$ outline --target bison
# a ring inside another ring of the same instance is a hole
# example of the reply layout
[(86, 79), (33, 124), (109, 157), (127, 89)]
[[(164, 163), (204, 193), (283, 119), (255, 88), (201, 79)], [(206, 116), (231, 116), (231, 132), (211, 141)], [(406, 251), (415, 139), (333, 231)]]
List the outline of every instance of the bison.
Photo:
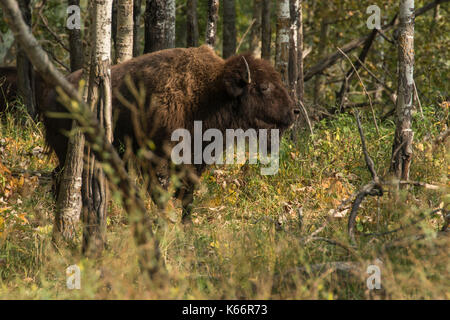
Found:
[[(130, 92), (129, 79), (137, 86), (141, 85), (145, 90), (145, 114), (141, 115), (141, 120), (148, 124), (145, 134), (147, 139), (151, 140), (156, 147), (155, 154), (169, 161), (164, 145), (172, 145), (171, 135), (176, 129), (183, 128), (192, 132), (194, 128), (194, 121), (202, 121), (204, 130), (215, 128), (223, 132), (227, 129), (270, 129), (277, 128), (283, 131), (291, 126), (299, 113), (283, 84), (280, 76), (268, 61), (255, 58), (249, 54), (237, 55), (225, 60), (216, 55), (212, 49), (206, 46), (195, 48), (179, 48), (163, 50), (137, 57), (111, 68), (113, 95), (112, 105), (115, 120), (114, 131), (114, 143), (117, 148), (129, 138), (133, 141), (134, 152), (138, 148), (137, 139), (133, 126), (133, 114), (121, 97), (133, 102), (135, 96)], [(65, 163), (68, 139), (60, 130), (71, 130), (71, 119), (57, 119), (44, 116), (48, 144), (55, 150), (61, 166)], [(182, 199), (183, 213), (183, 221), (188, 221), (192, 206), (194, 186), (192, 179), (186, 179), (177, 195)], [(63, 112), (65, 108), (57, 102), (57, 92), (51, 91), (46, 100), (45, 111)], [(82, 75), (82, 69), (68, 76), (68, 80), (77, 88)], [(168, 175), (167, 166), (158, 166), (158, 177), (165, 182)], [(200, 164), (194, 166), (197, 174), (200, 176), (206, 165)]]

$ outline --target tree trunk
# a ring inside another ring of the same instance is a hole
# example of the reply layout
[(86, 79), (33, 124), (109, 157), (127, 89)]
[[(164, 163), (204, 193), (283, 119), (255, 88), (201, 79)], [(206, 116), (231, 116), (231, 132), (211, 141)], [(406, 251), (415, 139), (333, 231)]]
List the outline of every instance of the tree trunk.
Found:
[(117, 0), (117, 22), (116, 55), (116, 63), (118, 64), (130, 59), (133, 57), (133, 0)]
[[(111, 26), (112, 0), (95, 0), (95, 50), (91, 64), (90, 70), (89, 91), (88, 101), (92, 111), (96, 114), (100, 124), (105, 130), (107, 141), (111, 143), (113, 139), (112, 131), (111, 80), (110, 76), (111, 46)], [(84, 224), (83, 241), (83, 253), (96, 256), (100, 254), (104, 248), (106, 240), (106, 217), (109, 194), (106, 178), (100, 164), (95, 157), (90, 147), (86, 147), (86, 156), (87, 162), (85, 165), (83, 175), (83, 220)]]
[(147, 0), (146, 4), (145, 19), (145, 42), (144, 53), (148, 53), (175, 47), (175, 12), (176, 8), (175, 4), (175, 0)]
[(261, 58), (270, 61), (271, 57), (271, 4), (271, 0), (263, 0), (262, 11), (262, 18), (261, 22), (262, 26), (261, 35)]
[(176, 34), (176, 1), (174, 0), (166, 0), (166, 28), (165, 26), (166, 32), (166, 48), (174, 48), (175, 46)]
[(224, 0), (223, 3), (223, 58), (226, 59), (231, 56), (235, 54), (237, 45), (236, 40), (236, 13), (235, 0)]
[(133, 3), (133, 56), (136, 57), (140, 55), (140, 32), (141, 10), (141, 0), (134, 0)]
[[(76, 121), (73, 121), (72, 128), (75, 133), (69, 137), (69, 141), (65, 163), (59, 165), (64, 166), (61, 177), (58, 182), (58, 189), (56, 208), (53, 232), (53, 242), (58, 243), (62, 240), (69, 243), (74, 243), (82, 209), (82, 176), (84, 165), (84, 154), (85, 138), (82, 132), (76, 130)], [(82, 56), (74, 59), (77, 63), (84, 60), (86, 64), (74, 70), (84, 67), (83, 74), (83, 79), (86, 84), (89, 77), (90, 59), (92, 53), (93, 33), (93, 18), (92, 7), (90, 3), (88, 9), (89, 14), (86, 20), (85, 27), (86, 32), (85, 37), (87, 45), (85, 48), (86, 52), (81, 51), (81, 54), (75, 47), (76, 54)], [(86, 87), (83, 94), (83, 101), (87, 100), (87, 91)], [(71, 62), (72, 60), (72, 50), (71, 52)]]
[[(36, 107), (35, 90), (34, 86), (35, 82), (35, 77), (33, 68), (25, 53), (20, 44), (18, 44), (17, 56), (16, 60), (17, 62), (17, 84), (18, 96), (21, 97), (22, 101), (26, 107), (29, 114), (34, 118), (36, 115)], [(31, 19), (30, 0), (19, 0), (19, 6), (22, 13), (23, 18), (27, 25), (31, 26)]]
[(303, 56), (304, 46), (303, 19), (303, 15), (302, 4), (303, 0), (299, 0), (298, 15), (298, 25), (297, 42), (298, 56), (297, 61), (298, 69), (297, 94), (297, 98), (304, 104), (304, 67)]
[(258, 56), (260, 55), (261, 47), (261, 34), (262, 12), (262, 0), (253, 0), (253, 18), (255, 22), (253, 26), (251, 31), (250, 50), (253, 54), (253, 55)]
[(208, 0), (208, 15), (206, 32), (206, 36), (205, 43), (212, 48), (216, 47), (215, 46), (217, 30), (218, 15), (219, 9), (219, 0)]
[(282, 80), (288, 89), (289, 85), (288, 67), (289, 57), (290, 23), (290, 11), (289, 0), (278, 0), (277, 3), (277, 26), (276, 49), (276, 53), (275, 68), (281, 75)]
[[(83, 55), (83, 45), (81, 33), (81, 29), (75, 28), (68, 30), (69, 37), (70, 59), (70, 68), (71, 72), (73, 72), (82, 68), (83, 68), (83, 60), (84, 62)], [(68, 2), (69, 6), (73, 5), (80, 6), (80, 0), (69, 0)]]
[(117, 41), (117, 6), (118, 0), (113, 0), (112, 8), (111, 25), (112, 45), (114, 49), (114, 56), (118, 55), (116, 54), (117, 48), (116, 49)]
[(391, 170), (398, 179), (405, 180), (409, 179), (410, 166), (412, 158), (412, 146), (414, 134), (411, 127), (413, 103), (414, 81), (414, 18), (414, 0), (400, 0), (400, 19), (398, 45), (398, 68), (399, 72), (398, 87), (398, 93), (396, 111), (396, 129), (392, 152)]
[(187, 0), (187, 28), (186, 39), (187, 47), (197, 47), (198, 45), (199, 33), (198, 27), (197, 8), (197, 0)]
[(295, 102), (297, 97), (298, 69), (298, 22), (299, 4), (299, 0), (290, 0), (290, 22), (289, 45), (289, 63), (288, 67), (289, 83), (289, 87), (290, 93)]

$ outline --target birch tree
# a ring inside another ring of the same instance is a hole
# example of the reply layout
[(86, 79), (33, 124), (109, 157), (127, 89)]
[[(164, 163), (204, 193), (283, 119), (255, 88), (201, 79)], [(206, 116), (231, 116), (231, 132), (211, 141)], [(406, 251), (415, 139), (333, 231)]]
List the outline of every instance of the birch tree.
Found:
[[(112, 98), (110, 73), (111, 63), (111, 30), (112, 0), (97, 0), (94, 2), (95, 14), (94, 24), (95, 34), (95, 48), (90, 68), (89, 91), (88, 100), (92, 111), (97, 115), (100, 124), (103, 128), (106, 134), (106, 139), (110, 144), (113, 140), (112, 115), (111, 96)], [(86, 157), (87, 161), (84, 167), (83, 176), (83, 220), (84, 224), (83, 237), (83, 252), (89, 255), (97, 255), (101, 253), (104, 247), (106, 240), (106, 216), (109, 194), (106, 178), (101, 166), (89, 145), (86, 149)]]
[(130, 59), (133, 57), (133, 0), (117, 0), (117, 22), (116, 63), (118, 64)]
[(297, 63), (297, 74), (298, 78), (297, 83), (297, 97), (302, 104), (304, 101), (304, 60), (303, 56), (304, 48), (304, 43), (303, 20), (303, 0), (299, 0), (298, 8), (298, 12), (297, 19), (298, 19), (297, 26), (298, 30), (297, 35), (297, 56), (298, 54)]
[(276, 51), (275, 68), (281, 75), (282, 80), (287, 88), (289, 85), (288, 69), (289, 55), (290, 28), (290, 7), (289, 0), (278, 0), (277, 3), (277, 24), (276, 47)]
[(401, 0), (399, 16), (400, 20), (399, 26), (398, 47), (398, 94), (396, 108), (396, 129), (392, 151), (391, 170), (399, 180), (409, 180), (409, 175), (412, 156), (412, 146), (414, 133), (411, 126), (413, 103), (414, 81), (414, 0)]
[(299, 4), (299, 0), (290, 0), (290, 22), (289, 45), (289, 63), (288, 67), (289, 77), (289, 89), (292, 97), (295, 101), (297, 94), (298, 72), (298, 26)]
[[(77, 128), (76, 121), (73, 121), (72, 128), (73, 135), (69, 136), (69, 140), (65, 162), (60, 164), (62, 171), (58, 180), (57, 196), (55, 216), (52, 240), (57, 243), (62, 240), (68, 243), (72, 243), (76, 239), (76, 234), (79, 224), (82, 207), (82, 196), (81, 192), (82, 186), (83, 160), (85, 141), (84, 135)], [(92, 9), (92, 5), (88, 4), (88, 18), (86, 19), (85, 28), (86, 32), (85, 37), (87, 45), (85, 48), (86, 52), (80, 51), (83, 47), (77, 42), (81, 40), (81, 35), (76, 32), (76, 27), (69, 31), (74, 33), (71, 37), (69, 32), (71, 64), (72, 72), (84, 66), (83, 77), (85, 84), (88, 80), (91, 52), (92, 35), (93, 19)], [(71, 8), (75, 10), (68, 10), (68, 14), (73, 15), (81, 14), (75, 8)], [(83, 101), (87, 101), (87, 90), (85, 89), (83, 95)], [(70, 1), (74, 5), (79, 5), (79, 1)], [(80, 17), (73, 16), (72, 18), (80, 19)], [(84, 60), (84, 65), (79, 66)], [(77, 44), (80, 47), (76, 48)]]
[(214, 48), (215, 46), (217, 30), (218, 15), (219, 9), (219, 0), (208, 0), (208, 15), (206, 33), (206, 37), (205, 42), (209, 47)]

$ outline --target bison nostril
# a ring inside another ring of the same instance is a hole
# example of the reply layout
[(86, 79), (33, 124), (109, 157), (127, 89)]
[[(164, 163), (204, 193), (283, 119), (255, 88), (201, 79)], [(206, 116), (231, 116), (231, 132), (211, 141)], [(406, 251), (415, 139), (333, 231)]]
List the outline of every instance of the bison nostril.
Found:
[(294, 109), (294, 113), (295, 115), (299, 115), (301, 111), (299, 110), (301, 109)]

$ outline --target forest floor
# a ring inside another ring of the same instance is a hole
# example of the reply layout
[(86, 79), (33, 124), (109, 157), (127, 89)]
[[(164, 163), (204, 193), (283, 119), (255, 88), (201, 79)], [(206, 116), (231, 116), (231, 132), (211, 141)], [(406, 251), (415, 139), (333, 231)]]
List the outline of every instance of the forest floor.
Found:
[[(204, 174), (196, 194), (192, 226), (184, 227), (179, 223), (180, 211), (178, 203), (171, 203), (165, 214), (167, 224), (156, 231), (170, 281), (157, 285), (148, 281), (139, 271), (134, 243), (125, 214), (119, 204), (112, 202), (108, 218), (107, 249), (99, 260), (83, 258), (80, 253), (81, 230), (75, 248), (54, 247), (51, 241), (55, 203), (51, 191), (52, 186), (50, 175), (57, 162), (53, 155), (46, 155), (42, 125), (6, 112), (0, 124), (0, 299), (450, 299), (449, 232), (440, 232), (445, 223), (443, 212), (430, 215), (431, 210), (450, 207), (450, 162), (449, 144), (433, 146), (433, 140), (449, 123), (449, 104), (424, 107), (424, 119), (419, 112), (414, 117), (415, 141), (411, 180), (437, 185), (437, 189), (410, 186), (397, 192), (389, 187), (383, 197), (367, 197), (358, 212), (356, 245), (351, 243), (347, 233), (348, 205), (341, 210), (336, 210), (342, 202), (356, 192), (371, 179), (365, 163), (354, 116), (345, 114), (317, 123), (312, 137), (302, 134), (296, 144), (285, 137), (282, 144), (280, 170), (276, 176), (261, 176), (259, 166), (231, 166), (213, 167)], [(387, 177), (395, 123), (389, 120), (379, 124), (379, 135), (376, 131), (369, 111), (362, 119), (369, 150), (380, 177)], [(81, 290), (69, 290), (66, 285), (66, 267), (75, 264), (81, 268)], [(381, 289), (369, 290), (367, 283), (372, 271), (380, 268)], [(363, 236), (362, 233), (380, 233), (408, 225), (402, 230), (382, 235)]]

